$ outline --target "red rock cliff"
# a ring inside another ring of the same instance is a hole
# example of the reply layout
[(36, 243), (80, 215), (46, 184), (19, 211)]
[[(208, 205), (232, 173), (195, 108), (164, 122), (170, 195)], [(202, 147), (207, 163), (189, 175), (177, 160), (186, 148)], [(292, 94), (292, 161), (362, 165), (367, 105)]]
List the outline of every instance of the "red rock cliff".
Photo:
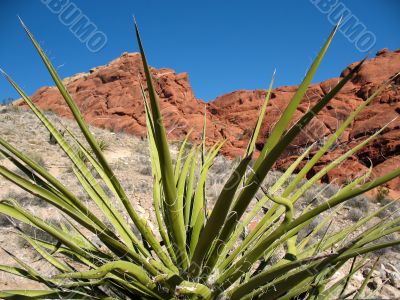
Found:
[[(179, 138), (193, 128), (192, 139), (197, 141), (201, 138), (204, 110), (207, 109), (207, 138), (210, 143), (223, 139), (228, 139), (222, 152), (231, 157), (241, 155), (249, 138), (265, 96), (266, 90), (240, 90), (219, 97), (208, 103), (195, 98), (186, 73), (176, 74), (174, 70), (151, 68), (156, 88), (161, 101), (161, 107), (169, 137), (173, 139)], [(91, 124), (117, 131), (123, 131), (141, 136), (145, 135), (145, 119), (139, 81), (145, 82), (139, 53), (126, 53), (107, 65), (92, 69), (89, 73), (78, 74), (65, 80), (67, 88), (78, 104), (86, 119)], [(365, 171), (372, 163), (376, 176), (400, 166), (400, 119), (396, 119), (400, 114), (400, 78), (383, 91), (356, 119), (328, 154), (324, 156), (312, 172), (316, 172), (325, 164), (334, 159), (377, 130), (390, 123), (381, 136), (340, 166), (325, 176), (324, 181), (329, 182), (335, 179), (341, 181)], [(278, 162), (276, 167), (283, 169), (309, 144), (316, 141), (322, 142), (385, 80), (400, 71), (400, 49), (393, 52), (383, 49), (377, 53), (376, 57), (365, 62), (359, 73), (330, 103), (308, 126), (293, 143), (291, 147)], [(296, 91), (297, 86), (284, 86), (273, 90), (266, 117), (257, 144), (258, 149), (261, 148), (269, 132)], [(62, 116), (72, 117), (55, 87), (42, 87), (31, 97), (41, 108), (54, 111)], [(356, 63), (353, 63), (343, 71), (339, 78), (333, 78), (310, 86), (296, 113), (297, 118), (329, 91)], [(389, 183), (390, 188), (400, 190), (400, 178)]]

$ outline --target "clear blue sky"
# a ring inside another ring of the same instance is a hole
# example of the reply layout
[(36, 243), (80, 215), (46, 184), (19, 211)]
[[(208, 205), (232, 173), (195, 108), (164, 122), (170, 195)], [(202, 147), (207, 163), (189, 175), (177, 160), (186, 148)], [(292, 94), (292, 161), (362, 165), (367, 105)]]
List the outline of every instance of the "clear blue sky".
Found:
[[(59, 0), (72, 2), (107, 36), (108, 42), (102, 50), (93, 53), (70, 32), (69, 28), (60, 22), (57, 14), (52, 13), (40, 0), (0, 0), (0, 65), (30, 94), (40, 87), (52, 83), (38, 56), (23, 31), (16, 16), (20, 16), (38, 39), (63, 77), (104, 64), (121, 55), (124, 51), (135, 52), (137, 48), (133, 32), (132, 15), (136, 15), (151, 66), (172, 68), (179, 72), (187, 71), (196, 96), (207, 101), (225, 93), (236, 90), (265, 88), (274, 69), (278, 68), (275, 86), (299, 84), (303, 76), (332, 27), (326, 14), (321, 13), (309, 0), (286, 0), (268, 1), (262, 0), (198, 1), (176, 0), (172, 1), (158, 0), (149, 1), (121, 0), (103, 1)], [(400, 1), (396, 0), (337, 1), (343, 3), (376, 37), (376, 43), (371, 50), (373, 56), (381, 48), (387, 47), (392, 50), (400, 48)], [(358, 51), (354, 44), (348, 41), (343, 34), (338, 33), (315, 78), (315, 82), (336, 76), (350, 63), (361, 59), (366, 54)], [(17, 96), (5, 80), (0, 77), (0, 99)]]

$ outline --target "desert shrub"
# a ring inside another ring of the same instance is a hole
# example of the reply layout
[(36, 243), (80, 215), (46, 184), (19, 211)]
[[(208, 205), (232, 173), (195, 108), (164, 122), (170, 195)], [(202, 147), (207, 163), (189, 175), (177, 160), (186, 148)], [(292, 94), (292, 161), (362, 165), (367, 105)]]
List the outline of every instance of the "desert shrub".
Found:
[(140, 154), (144, 156), (149, 157), (149, 149), (147, 144), (143, 142), (139, 142), (136, 144), (135, 145), (133, 150), (136, 151), (134, 152)]
[[(77, 158), (87, 164), (89, 162), (89, 158), (88, 155), (89, 155), (93, 156), (93, 152), (91, 150), (87, 150), (87, 153), (85, 153), (85, 149), (84, 151), (80, 146), (76, 145), (73, 147), (76, 157), (77, 155)], [(105, 151), (109, 149), (110, 148), (110, 144), (106, 141), (102, 139), (99, 139), (98, 142), (99, 147), (100, 151)], [(64, 134), (62, 133), (61, 135), (63, 136)]]
[[(224, 185), (212, 206), (208, 206), (206, 179), (224, 142), (206, 148), (206, 123), (204, 127), (201, 145), (188, 148), (181, 146), (173, 163), (156, 93), (137, 28), (137, 34), (147, 89), (142, 91), (147, 126), (148, 146), (139, 151), (150, 153), (153, 178), (153, 188), (149, 184), (135, 183), (135, 189), (152, 196), (157, 229), (150, 225), (149, 220), (138, 213), (104, 156), (101, 147), (82, 117), (81, 113), (38, 43), (24, 25), (29, 37), (38, 51), (79, 127), (83, 138), (80, 148), (87, 158), (90, 152), (94, 158), (88, 161), (76, 155), (73, 147), (9, 76), (4, 74), (32, 111), (39, 117), (73, 164), (79, 187), (85, 190), (91, 201), (98, 206), (101, 216), (96, 215), (89, 207), (62, 183), (36, 162), (32, 161), (4, 140), (0, 138), (1, 149), (17, 167), (22, 168), (26, 165), (40, 180), (35, 181), (23, 178), (1, 165), (0, 175), (60, 210), (73, 228), (69, 231), (63, 226), (58, 226), (9, 200), (0, 201), (0, 213), (15, 218), (28, 226), (23, 228), (31, 237), (28, 241), (44, 259), (58, 269), (58, 274), (48, 277), (14, 257), (19, 267), (1, 266), (1, 270), (37, 281), (49, 289), (31, 291), (26, 289), (0, 292), (0, 298), (118, 299), (259, 299), (340, 298), (340, 290), (352, 275), (345, 275), (333, 286), (328, 284), (347, 261), (371, 252), (399, 245), (399, 239), (383, 239), (399, 230), (400, 218), (389, 219), (371, 227), (361, 226), (386, 208), (368, 212), (355, 225), (326, 230), (322, 237), (318, 235), (324, 225), (336, 217), (333, 210), (338, 209), (347, 201), (361, 211), (365, 210), (361, 195), (399, 176), (400, 168), (375, 179), (369, 179), (369, 172), (349, 181), (341, 188), (322, 199), (323, 190), (315, 185), (331, 170), (379, 135), (384, 127), (323, 168), (307, 180), (303, 180), (356, 117), (391, 81), (384, 83), (350, 115), (333, 134), (322, 141), (309, 160), (300, 169), (300, 164), (310, 153), (310, 146), (282, 173), (273, 173), (272, 167), (308, 123), (322, 110), (344, 85), (357, 74), (364, 62), (354, 65), (332, 90), (321, 98), (298, 120), (294, 120), (297, 109), (338, 27), (334, 28), (299, 87), (265, 142), (256, 144), (260, 154), (252, 163), (252, 156), (271, 94), (272, 80), (247, 147), (231, 174), (224, 181)], [(252, 230), (239, 239), (245, 229), (264, 208), (268, 208)], [(103, 181), (101, 185), (94, 177), (93, 172), (99, 172)], [(36, 230), (41, 231), (50, 237), (38, 237)], [(62, 252), (67, 258), (57, 257), (56, 252)], [(117, 203), (110, 201), (111, 191)], [(254, 200), (260, 190), (259, 200)], [(306, 205), (296, 205), (303, 200)], [(304, 236), (298, 233), (305, 230)]]
[(2, 113), (13, 113), (13, 114), (22, 112), (22, 110), (20, 106), (12, 104), (13, 103), (9, 103), (2, 109)]
[(308, 189), (303, 195), (302, 197), (303, 199), (303, 205), (307, 205), (312, 204), (318, 201), (321, 191), (321, 187), (317, 185), (314, 185)]
[(152, 169), (150, 164), (146, 164), (140, 168), (139, 171), (139, 172), (141, 175), (150, 176), (152, 175)]
[(388, 188), (384, 187), (385, 186), (381, 186), (377, 188), (377, 193), (376, 200), (380, 203), (384, 203), (388, 196), (389, 192)]
[(358, 196), (346, 202), (346, 206), (357, 209), (363, 213), (364, 213), (368, 212), (370, 199), (368, 197), (362, 196)]
[(76, 156), (83, 162), (86, 163), (88, 162), (88, 158), (86, 154), (82, 150), (77, 147), (75, 147), (74, 151)]
[(398, 200), (396, 201), (392, 199), (384, 198), (388, 200), (383, 204), (385, 205), (389, 205), (388, 209), (387, 209), (380, 211), (378, 215), (377, 216), (382, 219), (387, 219), (389, 218), (394, 219), (399, 217), (400, 215), (400, 203)]
[(364, 215), (363, 211), (361, 209), (357, 208), (353, 208), (349, 210), (348, 214), (348, 218), (353, 221), (356, 222), (360, 220)]
[(110, 144), (106, 141), (103, 139), (102, 139), (98, 141), (98, 144), (101, 151), (106, 151), (110, 149)]
[(148, 181), (149, 180), (141, 180), (143, 179), (139, 180), (134, 185), (134, 189), (135, 193), (148, 194), (150, 194), (152, 190), (151, 186)]
[[(376, 243), (389, 242), (398, 240), (400, 238), (398, 233), (396, 232), (389, 234), (381, 238), (374, 242)], [(398, 252), (400, 251), (400, 247), (399, 245), (395, 245), (391, 248), (385, 248), (377, 250), (376, 253), (378, 255), (383, 255), (388, 253), (389, 252), (394, 251)]]

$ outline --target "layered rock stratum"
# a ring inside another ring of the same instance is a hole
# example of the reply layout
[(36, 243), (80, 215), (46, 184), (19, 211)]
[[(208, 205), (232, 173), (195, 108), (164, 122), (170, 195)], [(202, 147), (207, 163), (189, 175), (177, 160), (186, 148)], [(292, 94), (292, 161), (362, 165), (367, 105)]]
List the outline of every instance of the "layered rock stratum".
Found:
[[(232, 158), (242, 155), (257, 119), (258, 114), (266, 94), (266, 90), (238, 90), (219, 97), (207, 103), (196, 98), (190, 85), (187, 73), (176, 73), (173, 69), (163, 68), (159, 69), (151, 68), (169, 138), (178, 139), (185, 135), (191, 129), (191, 140), (198, 143), (201, 139), (205, 111), (207, 122), (207, 142), (211, 144), (226, 138), (222, 152)], [(77, 103), (87, 121), (93, 125), (116, 131), (122, 131), (139, 136), (145, 136), (145, 117), (140, 82), (147, 88), (139, 53), (126, 53), (106, 65), (92, 69), (87, 73), (80, 73), (64, 80), (66, 87)], [(387, 126), (380, 136), (339, 166), (324, 176), (323, 181), (340, 183), (366, 172), (372, 165), (374, 177), (400, 167), (400, 86), (400, 77), (386, 87), (357, 117), (336, 143), (307, 176), (310, 176), (381, 128)], [(400, 71), (400, 49), (392, 52), (387, 49), (381, 49), (374, 58), (365, 61), (360, 71), (314, 119), (296, 139), (274, 167), (284, 169), (307, 147), (313, 143), (321, 144), (341, 125), (343, 121), (385, 81)], [(284, 86), (273, 89), (265, 118), (257, 144), (257, 150), (261, 149), (272, 128), (296, 91), (297, 86)], [(339, 76), (310, 86), (295, 114), (295, 121), (335, 86), (335, 85), (357, 63), (353, 63), (344, 69)], [(50, 110), (64, 117), (72, 117), (56, 87), (41, 87), (31, 98), (40, 107), (45, 110)], [(390, 189), (400, 191), (400, 178), (387, 184)]]

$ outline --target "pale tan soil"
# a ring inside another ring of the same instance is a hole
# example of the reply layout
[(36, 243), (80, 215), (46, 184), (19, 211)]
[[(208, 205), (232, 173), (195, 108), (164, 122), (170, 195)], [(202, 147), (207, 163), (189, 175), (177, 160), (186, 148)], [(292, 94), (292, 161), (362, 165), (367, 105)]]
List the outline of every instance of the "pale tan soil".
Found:
[[(149, 221), (150, 226), (156, 231), (156, 223), (152, 208), (152, 181), (147, 142), (132, 136), (91, 127), (92, 131), (98, 139), (106, 141), (108, 148), (104, 151), (106, 157), (126, 191), (138, 213)], [(70, 162), (58, 146), (49, 144), (49, 134), (31, 112), (10, 108), (0, 109), (0, 136), (22, 151), (33, 155), (34, 159), (41, 161), (49, 171), (82, 199), (88, 200), (88, 197), (80, 187), (72, 171)], [(39, 271), (51, 275), (56, 271), (43, 261), (18, 235), (16, 230), (11, 226), (1, 226), (0, 233), (0, 264), (17, 266), (13, 260), (2, 248), (6, 249)], [(57, 210), (28, 194), (0, 177), (0, 199), (14, 198), (18, 201), (23, 201), (23, 206), (32, 211), (39, 217), (55, 222), (63, 222), (63, 218)], [(398, 249), (392, 249), (384, 252), (381, 261), (382, 266), (378, 268), (383, 285), (375, 291), (375, 297), (393, 298), (400, 295), (400, 290), (394, 287), (385, 276), (383, 269), (387, 270), (393, 267), (400, 271), (400, 254)], [(357, 202), (344, 206), (335, 219), (331, 229), (339, 230), (342, 226), (348, 225), (368, 211), (377, 210), (381, 204), (370, 199), (364, 198)], [(208, 180), (208, 202), (210, 209), (234, 164), (222, 157), (217, 157)], [(39, 284), (0, 272), (0, 289), (41, 288)], [(325, 195), (329, 189), (337, 189), (336, 187), (320, 186), (314, 189), (304, 196), (296, 208), (304, 208), (308, 202), (318, 195), (318, 201), (323, 201)], [(48, 114), (57, 125), (60, 121), (75, 133), (79, 132), (77, 126), (71, 121), (59, 118), (53, 114)], [(364, 277), (360, 271), (349, 286), (349, 291), (360, 286)], [(272, 172), (270, 177), (266, 179), (266, 185), (275, 181), (275, 176), (280, 176), (279, 172)], [(101, 216), (99, 208), (94, 203), (89, 203), (90, 210)], [(0, 163), (10, 169), (16, 170), (6, 159), (0, 158)], [(349, 264), (336, 275), (344, 274), (349, 268)], [(374, 218), (371, 223), (379, 222), (380, 218)], [(114, 203), (122, 212), (123, 210), (119, 203)], [(172, 148), (175, 154), (177, 150), (176, 143)], [(256, 218), (257, 221), (262, 216), (261, 212)], [(390, 215), (380, 216), (389, 219)], [(279, 254), (274, 258), (279, 260)], [(375, 289), (367, 289), (371, 292)]]

